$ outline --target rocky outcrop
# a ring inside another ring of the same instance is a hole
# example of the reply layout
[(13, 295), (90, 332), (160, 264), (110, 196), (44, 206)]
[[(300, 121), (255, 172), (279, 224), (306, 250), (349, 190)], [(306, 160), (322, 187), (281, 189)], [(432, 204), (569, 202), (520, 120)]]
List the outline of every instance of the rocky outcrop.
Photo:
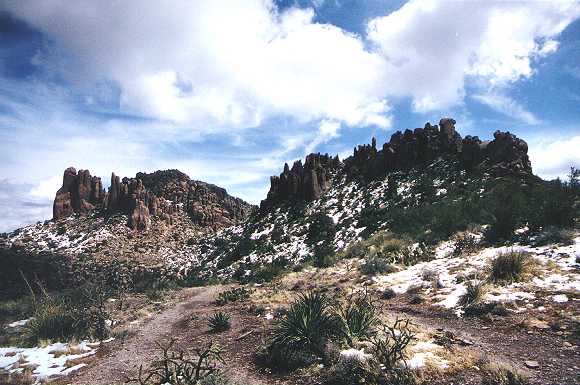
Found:
[(70, 167), (65, 170), (63, 177), (63, 186), (57, 191), (53, 206), (53, 218), (57, 219), (69, 216), (75, 213), (82, 215), (86, 215), (92, 212), (96, 205), (102, 204), (104, 195), (100, 178), (91, 176), (89, 170), (81, 170), (77, 173), (76, 168)]
[(371, 180), (377, 177), (381, 177), (393, 171), (405, 170), (425, 164), (441, 157), (451, 157), (459, 160), (463, 168), (472, 171), (476, 169), (498, 175), (509, 173), (531, 173), (531, 166), (527, 153), (527, 143), (510, 133), (497, 131), (494, 135), (494, 140), (487, 142), (482, 142), (478, 137), (468, 136), (462, 139), (455, 129), (455, 120), (448, 118), (440, 120), (440, 124), (434, 126), (428, 123), (424, 127), (402, 132), (398, 131), (393, 134), (389, 142), (384, 144), (381, 150), (377, 151), (374, 138), (371, 145), (363, 145), (355, 149), (353, 156), (348, 158), (344, 161), (345, 171), (350, 177)]
[(296, 161), (290, 170), (288, 164), (284, 164), (284, 169), (280, 176), (272, 176), (270, 180), (271, 187), (266, 199), (261, 204), (261, 210), (265, 210), (282, 202), (291, 201), (311, 201), (319, 198), (325, 190), (329, 187), (332, 174), (342, 164), (337, 156), (332, 158), (327, 154), (323, 155), (318, 153), (308, 155), (303, 166), (301, 159)]
[(245, 218), (255, 208), (242, 200), (228, 195), (225, 189), (203, 182), (191, 180), (187, 175), (175, 170), (157, 171), (150, 174), (138, 173), (135, 178), (120, 178), (112, 172), (110, 188), (106, 194), (103, 190), (100, 179), (91, 177), (89, 171), (81, 171), (77, 174), (75, 168), (70, 168), (65, 171), (62, 187), (55, 198), (54, 220), (75, 214), (84, 215), (96, 209), (104, 215), (124, 214), (128, 216), (128, 225), (133, 229), (143, 231), (151, 227), (151, 216), (157, 216), (171, 223), (172, 215), (180, 211), (185, 211), (193, 223), (202, 227), (217, 229), (231, 225)]
[(368, 144), (356, 146), (353, 155), (340, 163), (337, 158), (332, 158), (327, 155), (313, 154), (309, 155), (304, 166), (298, 160), (290, 170), (286, 164), (280, 177), (271, 177), (271, 187), (266, 200), (260, 205), (263, 211), (284, 202), (311, 201), (319, 197), (330, 184), (329, 170), (339, 169), (346, 174), (348, 178), (364, 181), (370, 181), (381, 178), (393, 171), (402, 171), (421, 166), (442, 157), (447, 157), (458, 160), (463, 168), (469, 171), (481, 170), (497, 176), (513, 173), (531, 173), (531, 166), (527, 153), (527, 143), (508, 132), (495, 132), (493, 141), (483, 142), (477, 137), (468, 136), (463, 139), (455, 129), (456, 120), (449, 118), (440, 119), (439, 126), (426, 123), (423, 128), (395, 132), (379, 151), (375, 138)]

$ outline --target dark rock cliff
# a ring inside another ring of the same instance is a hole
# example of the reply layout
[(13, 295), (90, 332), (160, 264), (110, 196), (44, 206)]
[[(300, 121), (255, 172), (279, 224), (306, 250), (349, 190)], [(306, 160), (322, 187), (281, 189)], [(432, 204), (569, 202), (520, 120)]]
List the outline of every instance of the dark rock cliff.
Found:
[(423, 128), (395, 132), (387, 143), (378, 151), (375, 137), (370, 144), (360, 145), (354, 149), (354, 153), (342, 163), (337, 158), (332, 158), (327, 155), (313, 154), (308, 155), (304, 167), (298, 160), (289, 171), (287, 163), (279, 177), (271, 177), (271, 187), (267, 197), (261, 204), (261, 210), (265, 211), (281, 203), (301, 201), (307, 202), (318, 198), (331, 183), (329, 175), (339, 170), (352, 179), (371, 181), (378, 178), (382, 178), (390, 172), (406, 170), (426, 164), (438, 158), (446, 156), (457, 158), (465, 170), (488, 172), (496, 176), (511, 174), (532, 173), (531, 164), (527, 154), (528, 148), (526, 142), (510, 133), (497, 131), (492, 141), (481, 141), (478, 137), (468, 136), (463, 138), (455, 131), (455, 119), (445, 118), (440, 120), (439, 125), (426, 124)]
[(86, 169), (78, 172), (72, 167), (65, 170), (62, 187), (58, 191), (54, 202), (53, 219), (59, 219), (75, 214), (86, 215), (94, 211), (104, 215), (125, 214), (129, 217), (128, 224), (131, 228), (144, 231), (148, 229), (151, 223), (151, 216), (157, 216), (170, 222), (173, 214), (182, 210), (186, 212), (193, 223), (202, 227), (217, 229), (231, 225), (245, 218), (255, 207), (240, 199), (228, 195), (225, 189), (204, 182), (191, 180), (187, 175), (177, 170), (157, 171), (153, 173), (138, 173), (135, 178), (120, 178), (113, 173), (108, 193), (103, 190), (100, 178), (92, 177)]

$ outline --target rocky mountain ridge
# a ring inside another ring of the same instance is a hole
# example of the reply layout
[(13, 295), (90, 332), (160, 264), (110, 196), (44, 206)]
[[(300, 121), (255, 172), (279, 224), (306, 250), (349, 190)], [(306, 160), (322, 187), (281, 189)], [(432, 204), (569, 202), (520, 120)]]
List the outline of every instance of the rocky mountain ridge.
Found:
[(203, 182), (192, 180), (185, 174), (177, 170), (157, 171), (153, 173), (137, 173), (136, 178), (122, 178), (112, 173), (110, 186), (107, 192), (103, 189), (101, 179), (90, 175), (89, 170), (78, 170), (70, 166), (64, 173), (62, 187), (57, 191), (53, 207), (53, 219), (58, 220), (75, 214), (86, 216), (94, 211), (103, 215), (128, 214), (128, 226), (135, 230), (145, 231), (150, 228), (152, 216), (157, 216), (171, 224), (173, 214), (179, 211), (185, 211), (195, 225), (217, 229), (229, 226), (243, 219), (253, 211), (253, 206), (240, 199), (228, 195), (225, 189)]
[[(329, 155), (309, 154), (304, 163), (296, 161), (291, 168), (286, 164), (280, 176), (271, 178), (271, 188), (259, 211), (239, 199), (231, 197), (221, 188), (193, 180), (177, 170), (138, 173), (135, 178), (120, 178), (113, 174), (109, 190), (104, 192), (100, 179), (83, 170), (76, 172), (72, 168), (65, 171), (62, 187), (55, 198), (55, 221), (36, 224), (0, 237), (0, 250), (15, 250), (21, 254), (58, 254), (73, 258), (81, 254), (97, 260), (129, 260), (163, 270), (168, 276), (192, 279), (215, 277), (249, 277), (270, 266), (292, 266), (317, 257), (321, 247), (328, 251), (337, 252), (379, 230), (392, 229), (407, 233), (408, 222), (414, 222), (415, 235), (435, 242), (445, 237), (450, 227), (456, 229), (475, 221), (482, 224), (489, 223), (492, 214), (479, 214), (490, 209), (491, 196), (499, 180), (512, 180), (519, 185), (533, 185), (543, 182), (532, 174), (525, 142), (509, 133), (496, 132), (490, 142), (469, 136), (462, 138), (455, 130), (455, 120), (442, 118), (438, 127), (426, 123), (425, 128), (394, 133), (389, 142), (378, 151), (376, 141), (356, 147), (353, 155), (343, 161)], [(316, 227), (321, 218), (333, 231), (325, 232), (325, 241), (318, 239)]]
[(271, 186), (267, 197), (261, 204), (262, 213), (281, 203), (289, 203), (299, 201), (310, 202), (319, 198), (330, 186), (332, 174), (339, 171), (347, 175), (349, 179), (367, 181), (382, 179), (389, 173), (424, 166), (443, 156), (449, 156), (457, 159), (464, 170), (473, 170), (488, 171), (496, 176), (510, 174), (532, 174), (531, 162), (527, 154), (528, 147), (525, 141), (508, 132), (495, 131), (492, 141), (482, 141), (476, 136), (467, 136), (463, 139), (455, 128), (456, 120), (449, 118), (442, 118), (438, 125), (425, 124), (424, 128), (408, 129), (403, 132), (397, 131), (391, 136), (390, 141), (386, 143), (378, 151), (375, 137), (370, 144), (355, 146), (353, 155), (341, 162), (337, 156), (333, 158), (326, 154), (309, 154), (303, 166), (300, 160), (295, 162), (291, 169), (285, 163), (283, 172), (278, 176), (271, 177)]

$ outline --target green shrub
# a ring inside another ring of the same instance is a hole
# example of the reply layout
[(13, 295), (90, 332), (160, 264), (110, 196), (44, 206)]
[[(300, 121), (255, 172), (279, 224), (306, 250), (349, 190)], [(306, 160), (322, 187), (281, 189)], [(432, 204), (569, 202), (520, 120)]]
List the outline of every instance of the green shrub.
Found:
[(67, 305), (64, 301), (55, 299), (44, 299), (41, 303), (37, 304), (32, 319), (25, 325), (24, 332), (26, 340), (31, 344), (35, 344), (39, 341), (44, 339), (61, 341), (70, 339), (84, 333), (84, 330), (79, 330), (74, 312), (70, 311)]
[(453, 248), (453, 255), (455, 256), (468, 255), (474, 253), (478, 248), (478, 243), (476, 238), (472, 235), (463, 235), (457, 238), (454, 243)]
[(46, 293), (38, 300), (34, 301), (35, 305), (31, 320), (24, 327), (25, 338), (29, 343), (34, 344), (43, 339), (64, 341), (72, 339), (80, 339), (90, 337), (102, 339), (106, 338), (109, 332), (105, 321), (109, 318), (105, 308), (105, 302), (107, 297), (106, 290), (100, 285), (89, 283), (79, 289), (65, 293), (60, 296), (50, 296)]
[(396, 271), (396, 268), (388, 262), (388, 261), (381, 257), (374, 256), (370, 256), (365, 258), (363, 263), (360, 265), (360, 269), (361, 273), (368, 275), (373, 275), (383, 273), (391, 273)]
[(216, 302), (219, 305), (224, 305), (228, 303), (245, 301), (248, 300), (251, 294), (251, 290), (241, 287), (239, 288), (235, 288), (225, 291), (219, 293)]
[(213, 332), (222, 332), (230, 329), (231, 325), (230, 320), (230, 316), (222, 311), (218, 311), (208, 318), (208, 325)]
[(320, 354), (326, 340), (331, 336), (337, 334), (337, 329), (336, 322), (332, 313), (328, 298), (324, 294), (313, 292), (310, 292), (300, 295), (291, 305), (286, 315), (276, 324), (274, 335), (270, 345), (280, 348), (277, 350), (298, 352), (303, 351)]
[(344, 338), (349, 346), (354, 346), (354, 342), (367, 339), (375, 335), (377, 328), (380, 323), (379, 310), (377, 306), (368, 293), (350, 296), (343, 304), (339, 304), (336, 309), (337, 319), (339, 323), (341, 337)]
[(289, 267), (288, 259), (283, 258), (279, 258), (270, 263), (262, 266), (256, 270), (251, 278), (256, 282), (261, 283), (270, 282), (281, 275), (288, 271)]
[(525, 277), (531, 266), (534, 261), (530, 254), (525, 252), (512, 250), (507, 252), (501, 253), (492, 260), (491, 265), (490, 280), (494, 282), (506, 283), (519, 282)]
[(406, 266), (411, 266), (421, 262), (426, 262), (431, 261), (434, 257), (432, 250), (423, 243), (421, 243), (416, 247), (409, 246), (402, 249), (400, 253), (397, 257), (397, 262), (402, 264)]
[(388, 300), (393, 298), (396, 297), (396, 293), (392, 288), (388, 288), (384, 290), (382, 294), (382, 299)]

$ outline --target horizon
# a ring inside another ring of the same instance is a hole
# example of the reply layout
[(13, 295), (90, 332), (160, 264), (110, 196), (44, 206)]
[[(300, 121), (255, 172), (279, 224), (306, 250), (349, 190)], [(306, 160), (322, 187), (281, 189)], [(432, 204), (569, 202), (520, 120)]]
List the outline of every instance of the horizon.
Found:
[[(362, 4), (352, 1), (246, 1), (235, 3), (176, 2), (173, 8), (160, 13), (155, 2), (145, 2), (137, 13), (136, 3), (47, 1), (40, 6), (33, 1), (5, 1), (0, 7), (0, 206), (4, 214), (0, 221), (0, 233), (52, 217), (52, 202), (66, 168), (88, 169), (108, 186), (110, 173), (131, 177), (137, 173), (176, 168), (191, 177), (226, 189), (230, 194), (257, 205), (268, 193), (269, 177), (311, 152), (350, 155), (354, 147), (375, 137), (381, 145), (397, 130), (413, 129), (447, 116), (456, 119), (458, 133), (488, 140), (496, 130), (510, 131), (527, 142), (534, 173), (547, 180), (566, 176), (570, 167), (580, 165), (580, 39), (580, 4), (576, 1), (536, 2), (469, 2), (460, 7), (446, 1), (369, 1)], [(455, 20), (443, 26), (440, 20)]]

